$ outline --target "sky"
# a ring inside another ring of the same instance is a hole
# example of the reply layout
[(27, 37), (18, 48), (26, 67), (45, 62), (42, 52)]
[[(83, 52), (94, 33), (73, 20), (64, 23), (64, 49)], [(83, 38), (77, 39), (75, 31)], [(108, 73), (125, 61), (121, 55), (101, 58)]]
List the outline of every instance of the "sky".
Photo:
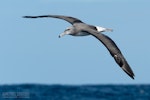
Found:
[[(121, 0), (76, 0), (74, 1), (68, 0), (1, 0), (0, 2), (0, 13), (1, 11), (0, 26), (0, 84), (20, 84), (25, 83), (48, 84), (150, 84), (150, 44), (150, 11), (149, 0)], [(21, 16), (32, 15), (49, 15), (47, 14), (58, 15), (63, 15), (72, 16), (80, 19), (84, 22), (93, 25), (100, 26), (113, 29), (113, 32), (108, 32), (102, 33), (107, 35), (113, 39), (120, 49), (133, 70), (135, 74), (135, 80), (133, 80), (127, 75), (122, 70), (115, 62), (105, 47), (98, 40), (91, 36), (81, 37), (65, 36), (61, 38), (58, 38), (58, 35), (71, 25), (63, 20), (51, 18), (35, 19), (25, 19)]]

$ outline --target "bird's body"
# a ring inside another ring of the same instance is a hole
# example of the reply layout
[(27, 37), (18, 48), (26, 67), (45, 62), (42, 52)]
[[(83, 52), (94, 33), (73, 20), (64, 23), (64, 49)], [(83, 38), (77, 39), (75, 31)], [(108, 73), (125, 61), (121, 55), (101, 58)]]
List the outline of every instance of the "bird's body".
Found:
[(59, 35), (59, 37), (61, 37), (65, 35), (80, 36), (84, 36), (91, 35), (93, 36), (103, 43), (106, 48), (107, 48), (111, 55), (115, 60), (118, 65), (132, 78), (134, 79), (134, 74), (132, 70), (124, 57), (120, 50), (115, 43), (111, 38), (101, 33), (107, 31), (112, 31), (112, 29), (96, 26), (86, 24), (80, 20), (76, 18), (68, 16), (54, 15), (44, 15), (42, 16), (24, 16), (24, 18), (38, 18), (49, 17), (62, 19), (66, 21), (67, 21), (72, 24), (72, 26), (67, 28), (64, 32)]
[[(71, 29), (73, 29), (73, 33), (72, 31), (71, 34), (68, 35), (77, 36), (83, 36), (92, 35), (88, 32), (84, 31), (85, 28), (90, 28), (91, 30), (91, 28), (99, 33), (107, 31), (114, 31), (111, 29), (98, 26), (89, 25), (82, 23), (75, 23), (74, 25), (67, 28), (66, 30)], [(60, 35), (61, 37), (61, 34)]]

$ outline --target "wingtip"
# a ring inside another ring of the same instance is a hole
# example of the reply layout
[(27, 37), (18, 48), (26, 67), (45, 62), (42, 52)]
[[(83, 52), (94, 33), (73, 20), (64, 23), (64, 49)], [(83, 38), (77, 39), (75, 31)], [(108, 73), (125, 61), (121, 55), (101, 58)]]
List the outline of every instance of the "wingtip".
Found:
[(23, 16), (23, 18), (36, 18), (38, 17), (32, 16)]
[(135, 76), (133, 75), (129, 75), (134, 81), (135, 77), (134, 79)]
[(29, 16), (22, 16), (22, 18), (29, 18)]
[(114, 55), (114, 58), (117, 63), (122, 69), (125, 73), (133, 79), (134, 79), (134, 74), (132, 70), (127, 62), (121, 53), (120, 54)]
[(135, 75), (134, 74), (130, 67), (128, 66), (125, 67), (124, 65), (122, 68), (124, 71), (125, 72), (134, 80)]
[(134, 79), (133, 80), (135, 79), (134, 76), (130, 78)]
[(124, 71), (134, 80), (135, 79), (134, 76), (135, 75), (128, 72), (125, 70)]

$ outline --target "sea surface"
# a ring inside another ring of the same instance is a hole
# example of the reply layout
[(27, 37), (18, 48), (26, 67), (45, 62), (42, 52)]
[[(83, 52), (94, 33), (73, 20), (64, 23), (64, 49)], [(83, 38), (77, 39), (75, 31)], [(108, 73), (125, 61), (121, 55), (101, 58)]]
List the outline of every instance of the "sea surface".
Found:
[(150, 100), (150, 85), (51, 85), (33, 84), (21, 84), (19, 85), (0, 85), (0, 100)]

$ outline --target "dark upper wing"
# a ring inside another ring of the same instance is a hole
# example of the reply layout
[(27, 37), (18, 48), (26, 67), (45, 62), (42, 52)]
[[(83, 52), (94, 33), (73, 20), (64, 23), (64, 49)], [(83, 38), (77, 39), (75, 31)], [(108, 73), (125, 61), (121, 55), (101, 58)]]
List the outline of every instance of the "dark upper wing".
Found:
[(68, 16), (54, 15), (42, 15), (40, 16), (23, 16), (23, 18), (40, 18), (49, 17), (62, 19), (66, 21), (67, 21), (72, 24), (77, 23), (84, 23), (82, 21), (76, 18)]
[(132, 70), (126, 60), (117, 46), (113, 40), (107, 36), (103, 34), (99, 33), (98, 32), (91, 29), (86, 29), (88, 30), (84, 30), (89, 33), (95, 37), (103, 43), (108, 50), (112, 56), (112, 58), (113, 56), (116, 62), (132, 79), (134, 79), (134, 74)]

